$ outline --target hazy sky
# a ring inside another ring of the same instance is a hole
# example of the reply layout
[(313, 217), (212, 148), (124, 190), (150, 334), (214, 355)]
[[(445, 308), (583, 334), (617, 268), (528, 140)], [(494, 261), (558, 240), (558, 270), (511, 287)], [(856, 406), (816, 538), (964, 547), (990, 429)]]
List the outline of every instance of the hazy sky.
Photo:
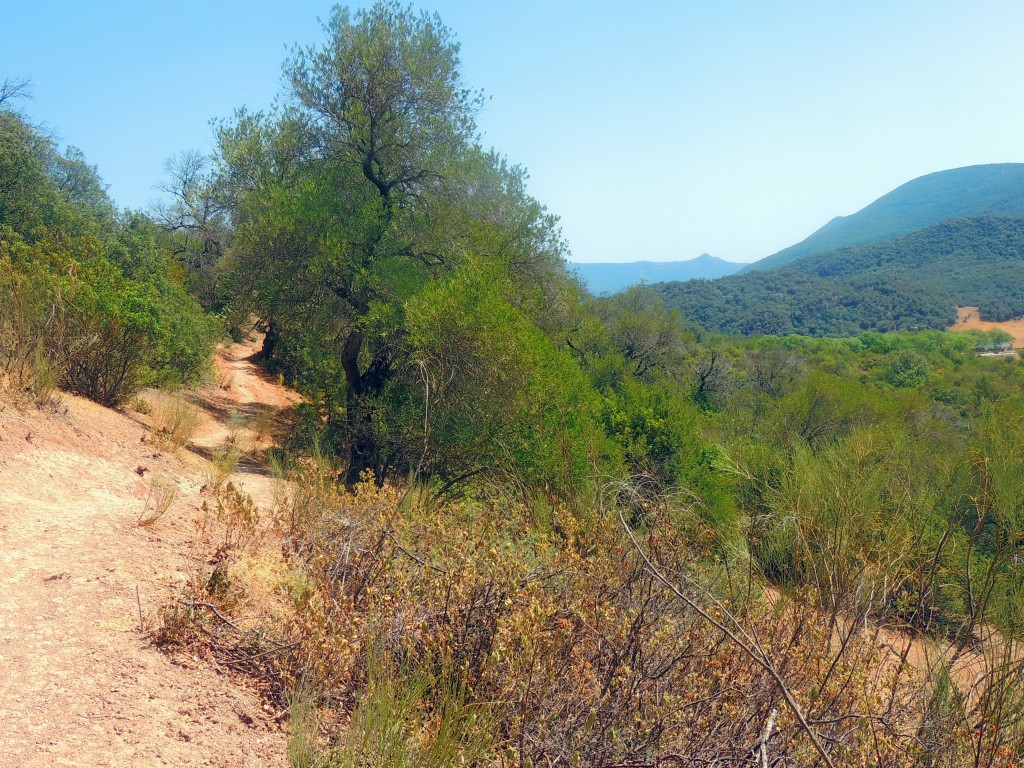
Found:
[[(856, 2), (688, 0), (648, 3), (431, 0), (416, 7), (437, 11), (461, 41), (464, 81), (492, 97), (479, 119), (485, 142), (530, 169), (530, 191), (560, 217), (576, 261), (685, 260), (705, 252), (737, 262), (756, 260), (802, 239), (836, 215), (849, 215), (904, 181), (935, 171), (980, 163), (1024, 161), (1024, 101), (1022, 97), (1024, 1), (860, 0)], [(236, 107), (266, 108), (281, 89), (280, 66), (293, 43), (312, 44), (324, 39), (317, 18), (329, 16), (330, 2), (146, 1), (61, 2), (10, 0), (4, 9), (0, 77), (31, 77), (35, 96), (25, 109), (95, 163), (119, 206), (142, 207), (155, 198), (164, 160), (182, 150), (211, 148), (210, 119), (230, 116)]]

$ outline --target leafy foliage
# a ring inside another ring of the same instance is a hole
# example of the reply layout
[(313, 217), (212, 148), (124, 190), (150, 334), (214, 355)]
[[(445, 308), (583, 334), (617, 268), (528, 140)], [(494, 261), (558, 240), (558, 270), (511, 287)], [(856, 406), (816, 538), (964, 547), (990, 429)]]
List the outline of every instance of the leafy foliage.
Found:
[(155, 225), (140, 214), (116, 214), (95, 171), (76, 149), (61, 155), (51, 141), (10, 111), (0, 111), (0, 339), (0, 371), (10, 389), (44, 401), (56, 384), (108, 405), (118, 405), (146, 384), (194, 381), (205, 372), (216, 329), (185, 291), (175, 265), (159, 247)]
[(859, 274), (842, 278), (829, 278), (785, 268), (771, 271), (738, 274), (714, 281), (694, 281), (662, 284), (656, 287), (668, 304), (705, 329), (725, 333), (751, 335), (760, 334), (777, 335), (800, 334), (818, 336), (847, 336), (872, 330), (889, 331), (947, 327), (956, 320), (955, 305), (952, 300), (899, 276), (887, 274)]
[[(947, 322), (954, 283), (1014, 259), (1020, 221), (994, 218), (952, 221), (904, 240), (803, 261), (789, 269), (669, 289), (693, 303), (686, 319), (758, 336), (726, 339), (693, 326), (649, 287), (595, 300), (566, 273), (557, 221), (526, 192), (524, 171), (478, 145), (473, 121), (481, 99), (460, 82), (456, 42), (436, 17), (383, 1), (359, 12), (334, 11), (322, 47), (298, 50), (287, 65), (287, 105), (267, 115), (242, 112), (221, 127), (214, 170), (188, 155), (178, 162), (178, 197), (155, 222), (112, 209), (93, 170), (76, 151), (62, 154), (12, 111), (0, 111), (0, 361), (4, 382), (43, 400), (57, 383), (114, 404), (145, 383), (187, 381), (201, 375), (213, 330), (185, 285), (236, 319), (255, 315), (267, 328), (263, 358), (307, 394), (296, 432), (298, 456), (281, 459), (282, 494), (272, 513), (216, 477), (199, 526), (221, 542), (156, 636), (164, 643), (207, 643), (270, 683), (269, 695), (296, 703), (292, 760), (305, 766), (392, 765), (649, 766), (678, 764), (1014, 766), (1024, 757), (1020, 603), (1024, 538), (1024, 389), (1021, 360), (978, 358), (974, 348), (998, 335), (882, 332)], [(250, 629), (223, 617), (245, 604), (243, 556), (260, 547), (270, 519), (280, 545), (267, 552), (274, 595), (271, 624)], [(170, 447), (186, 443), (196, 417), (181, 399), (154, 406), (154, 434)], [(729, 321), (725, 301), (740, 303), (747, 314)], [(239, 459), (235, 451), (214, 458), (223, 470)]]
[[(459, 366), (482, 365), (479, 371), (460, 369), (457, 375), (495, 382), (497, 375), (481, 350), (505, 333), (521, 342), (507, 360), (529, 371), (504, 370), (509, 381), (525, 381), (544, 366), (529, 351), (539, 336), (527, 327), (556, 323), (570, 282), (561, 265), (562, 244), (553, 218), (524, 192), (522, 171), (474, 145), (475, 114), (483, 101), (460, 83), (457, 45), (439, 19), (384, 2), (352, 15), (339, 7), (325, 26), (326, 44), (298, 51), (285, 67), (294, 106), (271, 116), (241, 114), (220, 131), (222, 182), (233, 203), (234, 243), (232, 253), (237, 300), (256, 311), (268, 324), (267, 359), (310, 395), (329, 440), (346, 461), (346, 481), (351, 485), (369, 468), (379, 480), (414, 469), (429, 437), (414, 430), (425, 420), (411, 413), (439, 394), (465, 399), (469, 387), (426, 386), (451, 360), (443, 345), (464, 343), (469, 358)], [(484, 313), (478, 293), (446, 294), (465, 285), (468, 263), (480, 264), (504, 291)], [(483, 434), (449, 456), (453, 474), (467, 470), (479, 455), (496, 456)], [(435, 409), (444, 422), (435, 435), (454, 448), (458, 420), (470, 413), (464, 403)], [(433, 294), (447, 315), (432, 318), (456, 334), (450, 339), (430, 338), (424, 297)], [(457, 314), (466, 311), (490, 322), (473, 331)], [(510, 440), (505, 449), (521, 455), (506, 427), (496, 427)], [(409, 310), (420, 315), (414, 337), (410, 337)], [(434, 453), (433, 466), (445, 459)]]

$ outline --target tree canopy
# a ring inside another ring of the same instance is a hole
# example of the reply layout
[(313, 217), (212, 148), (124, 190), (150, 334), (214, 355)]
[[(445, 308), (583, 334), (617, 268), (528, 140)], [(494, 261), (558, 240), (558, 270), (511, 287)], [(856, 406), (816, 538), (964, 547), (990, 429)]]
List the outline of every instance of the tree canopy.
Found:
[(416, 348), (408, 336), (406, 305), (431, 284), (455, 274), (471, 255), (495, 265), (516, 284), (513, 309), (546, 307), (547, 318), (557, 315), (559, 283), (569, 284), (561, 267), (564, 246), (553, 218), (525, 192), (523, 172), (477, 144), (475, 117), (484, 99), (461, 83), (457, 42), (435, 14), (418, 13), (388, 1), (353, 13), (337, 7), (323, 29), (327, 39), (321, 46), (296, 50), (284, 67), (288, 85), (283, 108), (271, 114), (240, 113), (219, 131), (219, 176), (233, 207), (233, 259), (236, 288), (268, 326), (267, 360), (316, 392), (332, 437), (347, 460), (349, 484), (369, 468), (381, 479), (390, 471), (410, 467), (409, 442), (388, 408), (402, 397), (384, 397), (386, 389), (417, 390)]
[(0, 89), (0, 340), (0, 381), (35, 400), (45, 400), (56, 385), (110, 405), (118, 405), (143, 386), (156, 383), (177, 384), (198, 380), (207, 368), (217, 326), (185, 291), (181, 271), (165, 249), (160, 229), (144, 214), (116, 211), (94, 166), (74, 147), (61, 152), (56, 142), (11, 108), (17, 89), (7, 85)]

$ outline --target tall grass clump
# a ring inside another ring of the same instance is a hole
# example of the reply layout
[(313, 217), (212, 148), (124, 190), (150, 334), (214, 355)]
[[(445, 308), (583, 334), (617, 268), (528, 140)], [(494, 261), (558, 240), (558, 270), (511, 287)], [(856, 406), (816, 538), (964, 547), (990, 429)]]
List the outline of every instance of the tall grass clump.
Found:
[(138, 526), (147, 527), (154, 525), (167, 514), (177, 499), (178, 495), (178, 486), (169, 478), (157, 476), (151, 480), (148, 494), (142, 511), (136, 521)]
[(229, 443), (228, 445), (215, 449), (210, 457), (210, 466), (209, 485), (215, 489), (220, 489), (228, 479), (235, 471), (242, 456), (242, 449), (234, 444)]
[(323, 765), (318, 740), (317, 705), (313, 693), (300, 685), (292, 694), (289, 707), (290, 721), (290, 732), (286, 749), (286, 754), (290, 768), (318, 768)]
[(353, 710), (342, 745), (330, 754), (329, 763), (333, 768), (358, 768), (369, 765), (385, 768), (441, 768), (478, 765), (491, 754), (493, 725), (487, 704), (467, 702), (467, 695), (442, 667), (440, 674), (430, 673), (430, 665), (402, 663), (401, 659), (370, 651), (365, 685)]
[(164, 392), (157, 395), (154, 400), (151, 422), (151, 433), (154, 441), (165, 450), (177, 452), (187, 445), (197, 432), (201, 422), (200, 412), (197, 406), (190, 403), (179, 393)]
[(0, 384), (16, 401), (42, 405), (51, 400), (66, 368), (66, 357), (62, 350), (67, 350), (64, 298), (63, 293), (44, 280), (14, 270), (9, 257), (1, 251), (6, 245), (3, 229), (0, 227)]

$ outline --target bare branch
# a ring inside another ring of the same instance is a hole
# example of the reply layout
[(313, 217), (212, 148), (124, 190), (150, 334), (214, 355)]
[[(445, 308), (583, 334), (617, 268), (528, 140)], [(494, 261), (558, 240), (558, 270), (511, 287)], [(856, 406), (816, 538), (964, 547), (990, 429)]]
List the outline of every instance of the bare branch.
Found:
[(677, 574), (687, 583), (710, 598), (712, 602), (729, 620), (731, 626), (718, 619), (691, 596), (682, 591), (662, 574), (639, 543), (620, 509), (618, 515), (620, 522), (646, 567), (653, 576), (706, 621), (724, 634), (754, 662), (769, 674), (779, 688), (785, 702), (794, 715), (801, 729), (805, 732), (822, 759), (829, 768), (836, 768), (834, 763), (815, 732), (807, 720), (800, 706), (780, 674), (763, 649), (753, 642), (740, 623), (728, 609), (702, 586), (682, 573)]
[(31, 80), (27, 78), (4, 78), (0, 85), (0, 108), (4, 108), (11, 109), (8, 103), (17, 100), (27, 100), (32, 98), (31, 85)]

